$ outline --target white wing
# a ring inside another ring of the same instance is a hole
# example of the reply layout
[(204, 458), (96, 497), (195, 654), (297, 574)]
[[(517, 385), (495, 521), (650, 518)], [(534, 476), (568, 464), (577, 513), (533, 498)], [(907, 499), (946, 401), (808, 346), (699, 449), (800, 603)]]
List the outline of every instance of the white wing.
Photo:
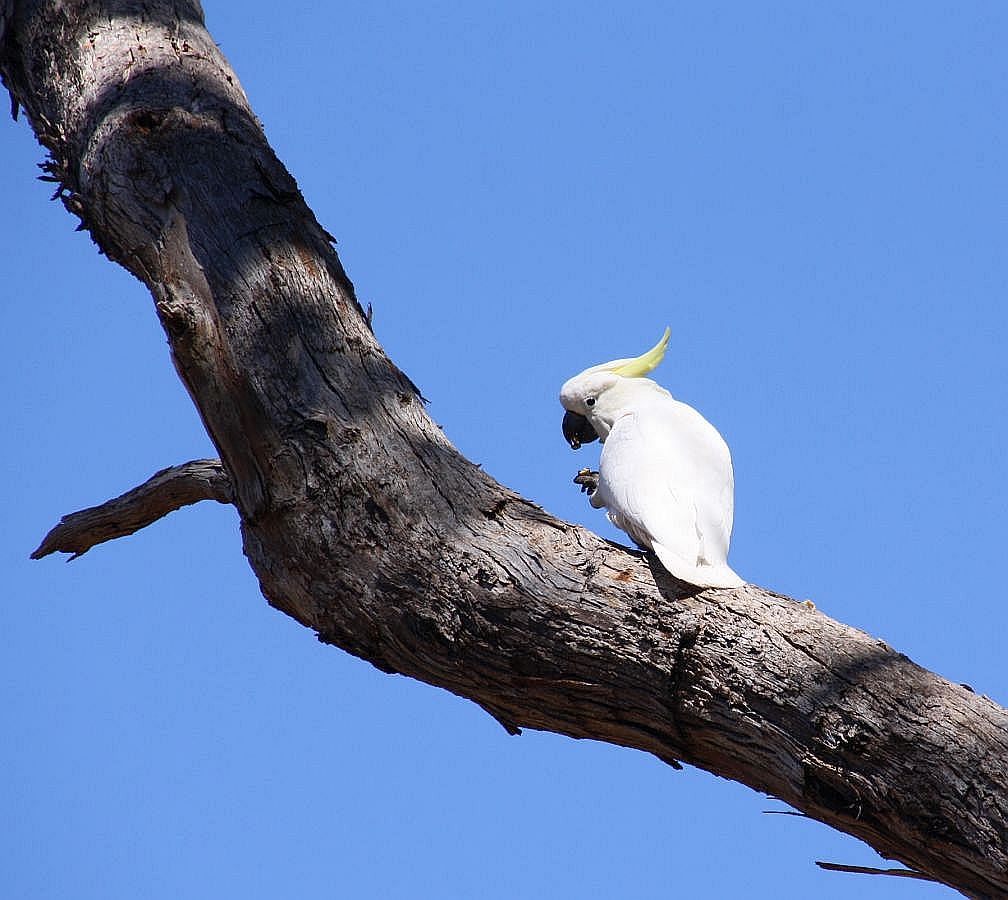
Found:
[(692, 408), (666, 395), (652, 397), (634, 406), (615, 421), (603, 447), (599, 469), (599, 493), (614, 524), (629, 534), (637, 543), (653, 550), (669, 573), (686, 582), (700, 586), (733, 587), (745, 583), (726, 565), (733, 520), (733, 474), (729, 450), (717, 430)]

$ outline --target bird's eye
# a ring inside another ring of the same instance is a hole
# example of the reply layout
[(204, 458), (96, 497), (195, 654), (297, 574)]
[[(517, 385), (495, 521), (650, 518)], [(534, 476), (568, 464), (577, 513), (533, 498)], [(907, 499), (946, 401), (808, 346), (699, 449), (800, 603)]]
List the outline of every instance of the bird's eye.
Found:
[(592, 397), (587, 397), (585, 400), (585, 405), (590, 407), (595, 406), (596, 398)]

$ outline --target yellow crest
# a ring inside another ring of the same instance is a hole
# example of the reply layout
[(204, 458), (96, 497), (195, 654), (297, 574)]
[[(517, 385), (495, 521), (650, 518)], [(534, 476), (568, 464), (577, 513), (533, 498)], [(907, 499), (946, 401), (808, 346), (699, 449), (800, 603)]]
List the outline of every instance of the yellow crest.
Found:
[(613, 373), (627, 378), (642, 377), (655, 369), (661, 362), (665, 354), (670, 337), (670, 328), (666, 327), (663, 336), (655, 346), (637, 358), (617, 360), (595, 368), (613, 372)]

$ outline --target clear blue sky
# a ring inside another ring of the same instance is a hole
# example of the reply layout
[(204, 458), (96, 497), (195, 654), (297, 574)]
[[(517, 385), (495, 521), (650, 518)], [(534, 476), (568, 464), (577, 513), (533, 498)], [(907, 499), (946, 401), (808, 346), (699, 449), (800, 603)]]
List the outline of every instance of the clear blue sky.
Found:
[[(1006, 181), (1008, 11), (1002, 2), (849, 4), (341, 3), (321, 14), (319, 4), (205, 3), (209, 28), (237, 71), (270, 139), (338, 247), (386, 349), (431, 400), (430, 412), (467, 456), (552, 512), (618, 538), (569, 481), (598, 448), (572, 453), (560, 437), (559, 384), (589, 364), (642, 351), (670, 324), (673, 344), (657, 379), (716, 423), (734, 452), (737, 489), (732, 564), (745, 579), (815, 603), (828, 614), (879, 636), (920, 663), (1006, 703), (1004, 591), (1008, 188)], [(944, 897), (951, 891), (918, 883), (819, 872), (813, 859), (884, 866), (870, 849), (806, 819), (761, 814), (781, 804), (698, 771), (675, 772), (644, 754), (532, 732), (515, 739), (471, 703), (352, 659), (266, 605), (242, 556), (234, 510), (204, 503), (72, 563), (26, 558), (59, 515), (112, 497), (164, 466), (214, 452), (173, 369), (147, 293), (129, 276), (104, 260), (34, 176), (42, 155), (25, 123), (0, 122), (0, 221), (5, 309), (0, 351), (6, 412), (0, 527), (4, 578), (0, 860), (5, 895), (20, 898), (397, 898)], [(489, 429), (484, 405), (522, 413)]]

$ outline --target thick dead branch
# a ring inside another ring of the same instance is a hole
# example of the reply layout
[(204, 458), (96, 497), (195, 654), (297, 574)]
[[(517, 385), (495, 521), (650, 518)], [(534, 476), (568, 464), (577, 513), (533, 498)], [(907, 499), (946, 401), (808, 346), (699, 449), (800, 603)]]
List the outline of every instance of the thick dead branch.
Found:
[(779, 798), (797, 810), (865, 840), (880, 852), (975, 897), (1008, 896), (1008, 712), (985, 698), (926, 671), (880, 641), (794, 601), (754, 587), (696, 593), (636, 554), (550, 516), (461, 457), (427, 415), (411, 383), (382, 353), (325, 233), (265, 140), (237, 80), (205, 30), (198, 2), (91, 0), (14, 4), (0, 0), (0, 73), (64, 180), (60, 196), (106, 254), (149, 285), (177, 367), (230, 474), (247, 556), (268, 601), (333, 643), (387, 671), (408, 674), (476, 701), (512, 731), (527, 726), (644, 749), (667, 761), (683, 760)]
[(131, 534), (179, 508), (204, 500), (215, 500), (221, 503), (233, 503), (231, 482), (220, 461), (213, 459), (200, 459), (161, 470), (141, 485), (100, 505), (66, 515), (46, 536), (39, 547), (31, 555), (31, 559), (39, 559), (53, 552), (71, 553), (72, 561), (95, 545)]

